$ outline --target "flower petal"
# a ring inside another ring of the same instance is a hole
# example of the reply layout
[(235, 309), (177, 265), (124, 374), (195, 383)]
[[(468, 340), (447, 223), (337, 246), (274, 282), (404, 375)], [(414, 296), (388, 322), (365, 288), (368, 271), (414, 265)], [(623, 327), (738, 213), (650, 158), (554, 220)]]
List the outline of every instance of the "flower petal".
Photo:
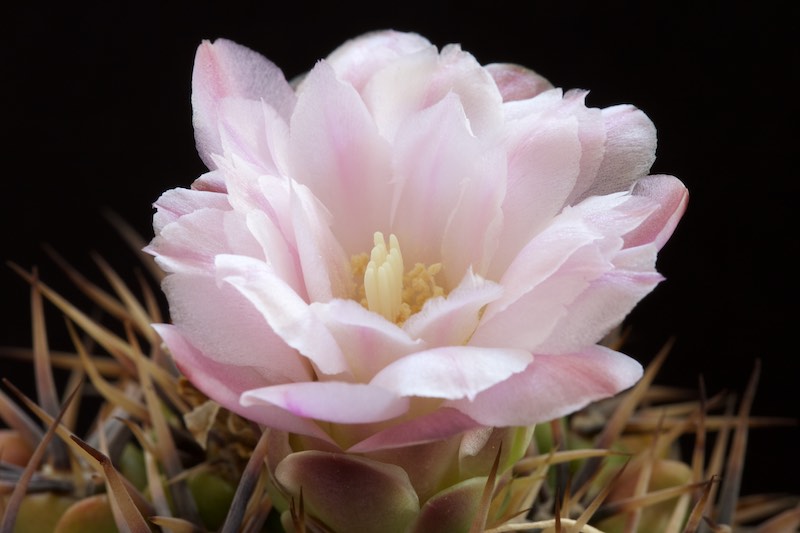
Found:
[[(416, 263), (431, 264), (443, 261), (448, 285), (453, 287), (462, 279), (471, 263), (483, 263), (492, 242), (490, 229), (497, 223), (500, 215), (499, 202), (503, 191), (504, 169), (495, 147), (472, 135), (460, 102), (454, 94), (450, 94), (435, 105), (417, 114), (405, 123), (399, 132), (395, 143), (394, 164), (397, 188), (392, 213), (392, 230), (398, 237), (405, 262), (412, 265)], [(470, 212), (477, 222), (465, 223), (462, 228), (451, 222), (455, 217), (460, 222), (465, 222), (466, 211), (477, 206), (485, 207), (485, 212)], [(494, 183), (495, 191), (487, 191), (488, 183)], [(482, 265), (475, 265), (476, 271)]]
[(376, 126), (360, 97), (352, 87), (336, 79), (333, 69), (324, 61), (317, 64), (307, 76), (298, 95), (298, 101), (290, 123), (289, 153), (291, 177), (310, 188), (314, 195), (331, 212), (331, 229), (349, 256), (371, 250), (371, 241), (374, 231), (386, 231), (389, 221), (390, 160), (388, 143), (378, 134)]
[(279, 176), (285, 171), (284, 148), (288, 140), (288, 125), (278, 113), (262, 101), (228, 97), (218, 102), (218, 128), (220, 139), (221, 153), (227, 157), (234, 156), (247, 161), (266, 173)]
[(175, 188), (163, 193), (153, 205), (157, 210), (155, 215), (153, 225), (157, 236), (165, 226), (177, 220), (181, 217), (198, 209), (207, 208), (230, 211), (231, 207), (225, 194), (214, 192), (194, 190), (182, 188)]
[(547, 109), (560, 105), (561, 100), (559, 91), (552, 91), (530, 101), (540, 109), (531, 107), (525, 118), (507, 124), (505, 143), (508, 154), (508, 170), (507, 189), (502, 206), (504, 216), (502, 232), (490, 275), (497, 279), (518, 252), (542, 226), (563, 208), (564, 202), (572, 190), (580, 172), (581, 146), (578, 133), (579, 125), (575, 117), (568, 115), (556, 115)]
[(516, 64), (504, 63), (494, 63), (483, 66), (492, 76), (502, 96), (504, 102), (528, 99), (548, 90), (553, 89), (553, 85), (545, 78), (537, 73), (529, 69)]
[(263, 247), (263, 254), (243, 254), (258, 257), (264, 255), (277, 267), (276, 272), (302, 297), (311, 300), (326, 301), (334, 297), (351, 294), (353, 284), (349, 261), (329, 230), (330, 215), (307, 188), (291, 180), (262, 175), (244, 161), (234, 157), (229, 160), (220, 161), (220, 169), (225, 173), (229, 186), (229, 201), (236, 211), (246, 213), (250, 231), (258, 231), (259, 242)]
[(489, 303), (500, 297), (503, 291), (501, 286), (474, 274), (470, 270), (459, 285), (445, 297), (429, 299), (419, 312), (411, 316), (403, 325), (403, 329), (413, 338), (424, 340), (428, 347), (435, 347), (466, 344), (478, 325), (481, 310)]
[(224, 253), (234, 253), (263, 258), (263, 250), (248, 230), (246, 221), (241, 214), (236, 211), (201, 208), (185, 215), (162, 228), (145, 251), (154, 255), (159, 266), (167, 272), (205, 272), (212, 276), (216, 254)]
[(215, 279), (206, 275), (188, 274), (170, 274), (163, 282), (163, 288), (169, 300), (171, 320), (181, 331), (186, 340), (198, 349), (207, 358), (221, 364), (258, 367), (263, 371), (260, 386), (288, 381), (314, 379), (307, 362), (271, 330), (263, 315), (235, 289), (227, 284), (217, 285)]
[(262, 261), (240, 256), (221, 255), (216, 258), (217, 275), (220, 281), (229, 284), (242, 294), (264, 318), (272, 330), (287, 344), (311, 360), (320, 371), (326, 374), (335, 375), (348, 371), (347, 361), (330, 333), (302, 299)]
[(290, 210), (295, 242), (305, 285), (310, 301), (320, 301), (324, 302), (337, 297), (349, 297), (353, 292), (353, 281), (349, 260), (337, 239), (332, 232), (327, 211), (306, 187), (290, 182)]
[(491, 133), (503, 124), (502, 97), (490, 74), (482, 68), (472, 55), (461, 50), (458, 45), (447, 45), (439, 52), (432, 46), (399, 58), (374, 74), (362, 93), (365, 102), (375, 118), (382, 135), (391, 140), (407, 118), (433, 105), (452, 94), (461, 102), (472, 132), (479, 136)]
[(618, 105), (601, 110), (606, 130), (605, 153), (595, 181), (587, 189), (576, 196), (574, 203), (593, 195), (600, 195), (629, 190), (634, 181), (647, 175), (654, 162), (657, 140), (655, 127), (650, 119), (641, 111), (630, 105)]
[(219, 172), (224, 173), (227, 185), (227, 198), (234, 210), (245, 217), (247, 230), (262, 249), (260, 253), (240, 254), (264, 259), (270, 266), (278, 277), (285, 281), (300, 297), (307, 300), (308, 296), (295, 240), (294, 229), (291, 223), (291, 182), (282, 178), (259, 174), (257, 169), (234, 155), (229, 159), (219, 160)]
[(535, 360), (524, 372), (513, 375), (507, 380), (477, 395), (473, 402), (466, 399), (447, 402), (448, 406), (454, 407), (486, 426), (522, 426), (554, 419), (579, 409), (591, 402), (611, 396), (635, 384), (642, 375), (642, 367), (637, 362), (622, 354), (600, 346), (592, 346), (578, 353), (555, 355), (535, 355)]
[[(193, 190), (202, 191), (224, 193), (226, 192), (226, 186), (223, 175), (215, 169), (213, 169), (201, 175), (193, 182), (191, 187)], [(213, 160), (216, 156), (211, 155)]]
[(392, 392), (377, 386), (360, 383), (349, 383), (334, 381), (316, 382), (287, 383), (247, 391), (241, 396), (242, 406), (271, 405), (279, 407), (297, 416), (330, 422), (360, 424), (384, 421), (402, 415), (408, 410), (409, 402), (407, 398), (402, 398)]
[(501, 297), (487, 306), (480, 323), (469, 344), (481, 346), (525, 347), (533, 351), (548, 336), (560, 316), (566, 311), (565, 304), (574, 300), (589, 285), (589, 280), (597, 277), (612, 267), (596, 245), (602, 236), (580, 224), (555, 225), (532, 240), (520, 253), (501, 279), (504, 292)]
[(234, 210), (249, 213), (254, 211), (261, 212), (268, 216), (275, 225), (281, 228), (281, 232), (288, 237), (292, 232), (290, 220), (290, 195), (291, 181), (284, 178), (263, 174), (257, 168), (233, 154), (231, 157), (218, 159), (219, 170), (225, 177), (228, 201)]
[[(658, 207), (646, 199), (623, 194), (589, 198), (577, 206), (565, 209), (548, 227), (528, 243), (507, 270), (500, 282), (506, 290), (502, 297), (488, 306), (480, 324), (470, 343), (479, 346), (523, 347), (535, 353), (542, 352), (541, 343), (553, 338), (553, 331), (566, 315), (573, 310), (572, 304), (597, 280), (615, 268), (613, 261), (624, 245), (621, 235), (633, 230)], [(626, 314), (632, 307), (631, 299), (625, 299), (622, 307), (608, 299), (601, 299), (597, 306), (608, 306), (608, 318), (619, 321), (624, 317), (615, 312), (627, 307)], [(595, 343), (604, 332), (588, 326), (586, 334), (598, 335), (588, 342)], [(559, 353), (576, 349), (571, 343), (559, 349)], [(625, 293), (624, 283), (620, 288), (620, 295)]]
[[(311, 301), (326, 301), (332, 298), (352, 294), (352, 278), (349, 261), (330, 230), (331, 215), (308, 188), (290, 179), (258, 174), (257, 170), (234, 156), (230, 161), (220, 161), (220, 168), (225, 171), (229, 187), (229, 200), (235, 210), (266, 215), (274, 229), (272, 241), (278, 246), (277, 252), (285, 257), (284, 263), (291, 273), (290, 284), (295, 288), (294, 278), (302, 279), (303, 289), (296, 292)], [(266, 249), (266, 256), (271, 259), (274, 251)]]
[(469, 346), (447, 346), (415, 353), (398, 360), (385, 368), (374, 377), (370, 383), (394, 392), (399, 395), (451, 399), (465, 398), (473, 399), (475, 395), (514, 374), (523, 371), (532, 360), (531, 354), (523, 350), (484, 348)]
[(538, 345), (537, 350), (552, 354), (557, 354), (577, 350), (584, 346), (596, 342), (620, 323), (640, 300), (654, 289), (664, 278), (651, 268), (655, 260), (655, 248), (651, 248), (651, 267), (648, 271), (636, 272), (619, 269), (611, 270), (591, 282), (587, 288), (573, 301), (568, 304), (564, 313), (560, 315), (550, 334)]
[(477, 157), (473, 159), (472, 173), (464, 176), (458, 201), (445, 227), (441, 249), (442, 262), (446, 267), (443, 272), (448, 286), (454, 286), (468, 272), (473, 270), (480, 274), (485, 275), (498, 244), (499, 237), (503, 227), (504, 216), (501, 207), (506, 192), (505, 157), (497, 147), (480, 146), (476, 152)]
[(311, 309), (326, 327), (338, 344), (344, 356), (348, 359), (351, 371), (356, 380), (362, 382), (369, 382), (374, 375), (390, 363), (411, 353), (418, 351), (423, 347), (422, 342), (411, 337), (405, 331), (376, 313), (371, 312), (355, 301), (334, 299), (326, 303), (312, 303)]
[(294, 416), (282, 409), (263, 405), (247, 407), (240, 405), (240, 396), (243, 391), (263, 386), (267, 380), (258, 366), (234, 366), (216, 362), (206, 357), (185, 338), (176, 326), (154, 323), (153, 327), (164, 341), (182, 374), (188, 379), (202, 392), (227, 409), (247, 419), (281, 430), (315, 437), (331, 443), (330, 438), (317, 424), (310, 420)]
[(294, 93), (279, 68), (259, 54), (245, 47), (224, 39), (218, 39), (213, 42), (204, 41), (197, 50), (192, 78), (192, 91), (193, 121), (199, 154), (209, 168), (216, 168), (210, 155), (223, 153), (218, 126), (220, 118), (219, 102), (228, 97), (241, 98), (258, 101), (262, 99), (287, 120), (294, 104)]
[(680, 219), (685, 211), (688, 201), (688, 192), (686, 188), (678, 179), (671, 176), (649, 176), (636, 182), (632, 191), (633, 196), (645, 197), (654, 200), (659, 207), (652, 215), (632, 232), (625, 235), (626, 248), (653, 242), (660, 250), (672, 234)]
[(504, 215), (502, 232), (491, 272), (492, 276), (499, 277), (520, 249), (569, 203), (569, 199), (575, 196), (577, 191), (583, 191), (594, 181), (604, 152), (605, 130), (600, 110), (587, 108), (584, 103), (585, 92), (571, 91), (562, 96), (561, 90), (551, 90), (532, 99), (506, 106), (507, 110), (514, 109), (513, 118), (506, 123), (504, 143), (508, 152), (508, 189), (502, 207)]
[(334, 69), (339, 79), (349, 82), (359, 93), (376, 71), (401, 57), (412, 54), (421, 50), (431, 47), (431, 43), (426, 39), (418, 34), (393, 31), (372, 32), (347, 41), (331, 53), (326, 60)]
[(267, 262), (276, 275), (288, 285), (302, 298), (308, 297), (302, 277), (302, 272), (296, 252), (286, 240), (281, 231), (267, 215), (260, 211), (252, 211), (247, 213), (247, 226), (252, 235), (260, 245)]

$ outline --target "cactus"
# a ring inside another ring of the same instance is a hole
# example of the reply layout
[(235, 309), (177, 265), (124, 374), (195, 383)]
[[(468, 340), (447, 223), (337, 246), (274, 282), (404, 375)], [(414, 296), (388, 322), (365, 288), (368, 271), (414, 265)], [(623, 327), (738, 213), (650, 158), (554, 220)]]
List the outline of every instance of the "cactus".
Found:
[[(797, 530), (800, 518), (797, 496), (739, 498), (738, 487), (744, 462), (746, 435), (751, 427), (794, 423), (788, 420), (750, 416), (759, 371), (757, 367), (738, 407), (729, 393), (710, 397), (652, 384), (669, 351), (669, 345), (652, 361), (640, 383), (628, 392), (537, 428), (497, 429), (448, 441), (369, 454), (347, 454), (306, 438), (258, 427), (210, 401), (179, 375), (150, 324), (162, 320), (159, 302), (149, 281), (136, 277), (141, 298), (98, 256), (98, 267), (111, 290), (102, 289), (52, 254), (71, 279), (114, 323), (102, 323), (69, 302), (38, 278), (37, 272), (12, 266), (31, 287), (33, 339), (32, 348), (2, 348), (2, 356), (30, 360), (36, 378), (37, 398), (32, 400), (6, 381), (10, 396), (0, 391), (0, 415), (10, 429), (0, 430), (0, 463), (2, 482), (0, 533), (19, 531), (55, 532), (256, 531), (518, 531), (538, 528), (549, 531), (722, 531), (747, 525), (762, 533)], [(64, 315), (74, 347), (67, 353), (48, 349), (44, 304), (56, 306)], [(69, 371), (63, 402), (59, 397), (52, 370), (57, 367)], [(78, 435), (78, 412), (93, 409), (96, 417), (89, 430)], [(135, 249), (143, 244), (123, 222), (114, 222)], [(680, 456), (680, 439), (695, 443), (689, 458)], [(94, 392), (102, 398), (99, 407), (85, 401)]]

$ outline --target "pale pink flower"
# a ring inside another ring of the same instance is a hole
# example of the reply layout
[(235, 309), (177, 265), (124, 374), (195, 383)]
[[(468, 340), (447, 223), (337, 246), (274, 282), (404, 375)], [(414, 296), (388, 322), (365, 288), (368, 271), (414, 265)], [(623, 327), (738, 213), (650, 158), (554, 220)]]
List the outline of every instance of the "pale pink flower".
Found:
[(276, 66), (255, 52), (229, 41), (203, 42), (197, 53), (193, 78), (194, 123), (199, 154), (210, 170), (187, 189), (168, 190), (156, 203), (155, 238), (148, 249), (168, 274), (163, 285), (170, 304), (172, 324), (156, 326), (180, 369), (201, 390), (228, 409), (269, 427), (316, 438), (357, 453), (443, 439), (477, 427), (526, 426), (557, 417), (631, 386), (642, 374), (638, 362), (596, 343), (661, 281), (654, 260), (684, 211), (688, 193), (677, 178), (647, 175), (655, 157), (656, 133), (651, 121), (635, 107), (586, 108), (584, 91), (561, 91), (533, 72), (511, 65), (482, 65), (455, 44), (439, 50), (419, 35), (382, 31), (351, 40), (320, 62), (294, 87)]

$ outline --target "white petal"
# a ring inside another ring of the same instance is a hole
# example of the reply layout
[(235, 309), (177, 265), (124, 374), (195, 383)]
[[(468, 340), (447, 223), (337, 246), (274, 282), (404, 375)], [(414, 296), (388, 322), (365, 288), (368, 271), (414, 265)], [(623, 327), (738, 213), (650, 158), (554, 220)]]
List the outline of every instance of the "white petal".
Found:
[(466, 344), (477, 327), (482, 309), (489, 303), (500, 297), (503, 291), (501, 286), (478, 276), (469, 271), (459, 285), (445, 297), (430, 299), (419, 312), (413, 315), (403, 324), (403, 328), (411, 337), (424, 340), (428, 347), (435, 347)]
[(265, 405), (274, 405), (300, 417), (308, 418), (337, 423), (352, 423), (356, 424), (378, 422), (402, 415), (408, 409), (409, 401), (379, 387), (365, 384), (337, 382), (307, 382), (303, 383), (291, 383), (247, 391), (241, 397), (242, 406)]
[[(263, 100), (287, 119), (294, 104), (294, 94), (279, 68), (259, 54), (245, 47), (224, 39), (218, 39), (212, 43), (205, 41), (201, 44), (197, 51), (192, 79), (192, 95), (193, 121), (198, 150), (203, 161), (211, 168), (215, 168), (212, 155), (223, 153), (218, 127), (220, 118), (220, 102), (226, 98), (238, 98), (256, 101)], [(240, 122), (231, 122), (232, 127), (247, 124)]]
[(358, 382), (368, 382), (376, 373), (397, 359), (420, 350), (424, 347), (422, 342), (414, 339), (396, 325), (388, 321), (379, 314), (371, 312), (353, 300), (342, 300), (336, 299), (326, 303), (312, 303), (311, 308), (334, 337), (344, 356), (348, 359), (352, 374)]
[(436, 104), (448, 95), (455, 95), (462, 104), (472, 132), (480, 136), (492, 133), (502, 124), (502, 97), (491, 75), (468, 53), (462, 51), (458, 45), (448, 45), (443, 48), (440, 55), (433, 46), (414, 53), (402, 56), (375, 73), (362, 92), (364, 100), (375, 118), (382, 135), (391, 140), (407, 118), (418, 112)]
[(369, 33), (350, 40), (341, 45), (326, 58), (327, 62), (334, 68), (338, 77), (351, 83), (359, 92), (376, 71), (403, 56), (431, 47), (430, 42), (422, 36), (412, 33), (392, 31), (378, 31)]
[(462, 400), (447, 402), (448, 406), (454, 407), (486, 426), (527, 426), (551, 420), (575, 411), (594, 401), (611, 396), (635, 384), (642, 375), (642, 366), (627, 356), (599, 346), (593, 346), (579, 353), (556, 355), (535, 355), (534, 361), (524, 372), (515, 374), (507, 380), (476, 396), (474, 401)]
[(157, 264), (167, 272), (205, 272), (212, 276), (216, 254), (224, 253), (232, 253), (256, 257), (263, 259), (265, 254), (248, 230), (245, 219), (239, 212), (202, 208), (187, 214), (164, 227), (145, 250), (155, 255)]
[(294, 239), (307, 293), (310, 301), (327, 301), (333, 298), (349, 297), (353, 292), (353, 281), (349, 260), (331, 229), (328, 214), (324, 208), (306, 187), (290, 182), (290, 210)]
[(182, 332), (183, 336), (207, 358), (221, 364), (236, 366), (250, 366), (262, 369), (264, 379), (271, 383), (278, 383), (286, 381), (306, 380), (312, 377), (308, 363), (280, 337), (273, 332), (264, 316), (234, 288), (229, 285), (218, 286), (213, 278), (204, 275), (182, 274), (171, 274), (164, 279), (163, 288), (170, 303), (170, 314), (173, 322)]
[(289, 345), (308, 358), (325, 374), (336, 375), (349, 371), (347, 361), (330, 333), (302, 299), (282, 280), (275, 275), (264, 262), (245, 257), (220, 255), (216, 261), (219, 280), (232, 286), (248, 299), (251, 304), (261, 313), (271, 329)]
[(370, 250), (373, 231), (386, 231), (389, 222), (390, 186), (391, 169), (388, 143), (379, 135), (372, 118), (354, 88), (336, 79), (333, 69), (326, 62), (320, 62), (305, 78), (290, 125), (289, 155), (291, 178), (307, 186), (332, 215), (331, 229), (349, 256)]
[(529, 352), (521, 350), (509, 349), (480, 348), (468, 346), (450, 346), (423, 351), (405, 357), (388, 366), (374, 377), (371, 384), (393, 391), (399, 395), (449, 399), (467, 398), (472, 399), (477, 394), (519, 372), (523, 371), (533, 359)]
[(654, 162), (657, 141), (655, 127), (650, 119), (641, 111), (630, 105), (620, 105), (602, 109), (607, 136), (603, 160), (593, 184), (575, 200), (579, 200), (589, 196), (629, 190), (634, 181), (647, 175)]
[(584, 104), (585, 93), (573, 90), (562, 97), (560, 90), (552, 90), (526, 101), (507, 105), (519, 115), (507, 121), (505, 143), (508, 153), (508, 190), (503, 203), (504, 221), (498, 249), (492, 266), (491, 277), (499, 276), (522, 247), (571, 201), (578, 191), (583, 191), (594, 181), (604, 152), (605, 130), (600, 110), (587, 108)]
[[(566, 312), (560, 315), (549, 336), (539, 344), (537, 349), (545, 353), (556, 354), (578, 350), (582, 347), (596, 342), (621, 322), (641, 299), (652, 291), (664, 278), (655, 271), (633, 272), (615, 268), (592, 281), (575, 300), (566, 305)], [(655, 248), (653, 248), (651, 266), (655, 259)]]
[[(472, 135), (463, 110), (457, 96), (450, 94), (435, 105), (419, 113), (406, 123), (398, 133), (395, 145), (394, 162), (397, 189), (392, 214), (392, 231), (397, 235), (406, 263), (412, 265), (418, 262), (430, 265), (439, 262), (444, 262), (444, 273), (449, 287), (453, 287), (462, 279), (471, 263), (483, 263), (492, 244), (491, 229), (500, 215), (499, 202), (503, 192), (504, 166), (499, 160), (500, 156), (495, 147)], [(480, 213), (471, 210), (479, 207), (486, 209)], [(467, 222), (467, 211), (475, 218)]]
[(226, 98), (218, 103), (219, 121), (218, 125), (222, 154), (226, 156), (235, 156), (247, 161), (264, 173), (280, 175), (285, 166), (283, 153), (288, 139), (288, 125), (278, 113), (264, 102), (239, 98)]
[(175, 221), (187, 214), (203, 208), (208, 208), (222, 210), (230, 210), (231, 207), (228, 202), (226, 195), (222, 193), (181, 188), (176, 188), (164, 192), (154, 204), (157, 211), (154, 217), (153, 225), (156, 234), (160, 233), (166, 225)]
[(175, 326), (155, 323), (153, 326), (164, 341), (182, 374), (188, 379), (202, 392), (227, 409), (243, 417), (276, 429), (317, 438), (327, 442), (332, 442), (329, 436), (313, 421), (298, 417), (280, 408), (262, 405), (244, 407), (240, 403), (240, 395), (247, 390), (261, 387), (270, 382), (259, 367), (241, 366), (233, 366), (217, 362), (208, 358), (189, 342)]

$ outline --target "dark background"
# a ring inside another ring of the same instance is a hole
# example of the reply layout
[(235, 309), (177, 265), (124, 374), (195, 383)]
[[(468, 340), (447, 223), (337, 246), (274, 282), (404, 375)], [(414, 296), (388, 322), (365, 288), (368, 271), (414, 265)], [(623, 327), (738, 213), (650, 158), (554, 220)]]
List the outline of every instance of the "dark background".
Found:
[[(689, 210), (660, 257), (660, 269), (668, 279), (640, 304), (628, 321), (634, 330), (627, 352), (646, 363), (671, 335), (678, 339), (658, 381), (695, 388), (701, 374), (710, 394), (725, 389), (743, 390), (758, 357), (764, 365), (753, 414), (798, 417), (799, 353), (793, 340), (800, 328), (796, 303), (798, 237), (790, 209), (798, 197), (796, 165), (797, 128), (790, 128), (790, 117), (797, 118), (798, 43), (789, 26), (799, 19), (796, 6), (780, 12), (768, 1), (749, 8), (717, 2), (642, 8), (639, 3), (611, 2), (599, 7), (578, 3), (530, 2), (513, 11), (502, 2), (374, 3), (368, 7), (332, 1), (324, 4), (286, 2), (279, 12), (267, 2), (221, 2), (212, 7), (191, 4), (132, 2), (127, 6), (85, 2), (78, 7), (16, 6), (7, 21), (2, 56), (4, 177), (1, 238), (2, 256), (27, 268), (39, 264), (43, 278), (67, 296), (74, 296), (69, 284), (39, 247), (49, 242), (77, 268), (100, 282), (88, 252), (99, 251), (124, 275), (132, 275), (136, 261), (100, 214), (103, 207), (113, 209), (149, 239), (152, 202), (167, 188), (187, 185), (204, 170), (194, 148), (189, 97), (193, 55), (201, 39), (227, 37), (257, 50), (283, 68), (288, 78), (300, 74), (346, 39), (373, 29), (389, 28), (419, 32), (439, 46), (458, 41), (481, 62), (515, 62), (534, 68), (560, 87), (590, 89), (589, 104), (602, 107), (629, 101), (646, 111), (659, 129), (659, 151), (653, 172), (675, 174), (685, 182), (691, 193)], [(745, 492), (798, 491), (800, 432), (796, 427), (751, 431)], [(30, 345), (28, 288), (8, 267), (0, 269), (3, 317), (0, 344)], [(68, 348), (57, 314), (52, 315), (53, 347)], [(2, 373), (23, 380), (20, 366), (3, 362)]]

